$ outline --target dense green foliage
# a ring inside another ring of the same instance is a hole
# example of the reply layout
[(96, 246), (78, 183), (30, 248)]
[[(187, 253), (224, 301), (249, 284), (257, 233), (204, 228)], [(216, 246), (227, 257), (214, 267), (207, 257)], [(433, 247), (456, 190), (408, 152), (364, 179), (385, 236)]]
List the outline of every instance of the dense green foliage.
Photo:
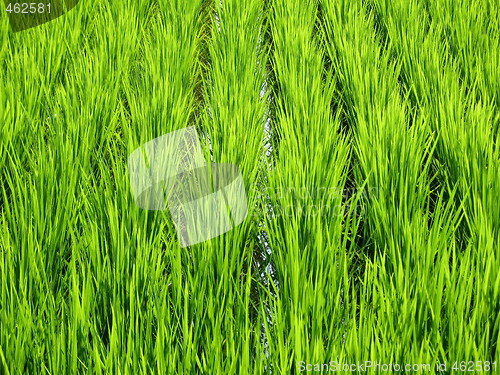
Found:
[[(500, 10), (496, 0), (221, 0), (129, 0), (98, 2), (83, 0), (65, 16), (35, 28), (13, 34), (5, 13), (0, 19), (0, 374), (151, 374), (299, 374), (302, 364), (373, 362), (407, 364), (432, 364), (448, 362), (448, 372), (454, 361), (476, 361), (500, 363)], [(192, 125), (199, 129), (209, 159), (240, 166), (250, 203), (246, 221), (225, 235), (181, 249), (168, 211), (145, 211), (137, 207), (130, 189), (126, 158), (136, 148), (157, 136)]]

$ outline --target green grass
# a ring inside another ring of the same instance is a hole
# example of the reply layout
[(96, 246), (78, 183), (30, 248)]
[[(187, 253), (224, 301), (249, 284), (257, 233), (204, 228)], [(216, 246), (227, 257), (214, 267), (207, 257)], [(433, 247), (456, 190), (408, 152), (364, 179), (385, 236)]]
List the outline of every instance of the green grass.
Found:
[[(454, 361), (488, 361), (500, 366), (500, 183), (500, 75), (500, 13), (495, 1), (387, 0), (198, 0), (116, 1), (93, 3), (83, 0), (64, 17), (24, 32), (12, 33), (4, 10), (0, 18), (0, 339), (0, 374), (151, 374), (296, 374), (307, 364), (371, 362), (432, 365), (447, 362), (449, 374)], [(198, 129), (208, 161), (239, 165), (247, 190), (248, 214), (246, 221), (225, 235), (182, 249), (168, 211), (145, 211), (136, 206), (129, 182), (126, 159), (133, 150), (155, 137), (193, 125)]]

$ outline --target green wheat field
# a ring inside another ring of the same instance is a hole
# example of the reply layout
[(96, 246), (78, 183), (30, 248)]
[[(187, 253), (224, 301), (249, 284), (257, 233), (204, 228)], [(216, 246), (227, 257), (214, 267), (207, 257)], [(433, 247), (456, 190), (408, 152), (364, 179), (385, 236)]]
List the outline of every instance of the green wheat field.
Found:
[[(84, 0), (61, 18), (21, 32), (13, 32), (3, 3), (0, 20), (0, 374), (281, 374), (342, 373), (468, 373), (493, 374), (500, 369), (500, 8), (498, 0), (126, 0), (97, 1)], [(131, 192), (127, 160), (132, 151), (154, 138), (195, 125), (207, 156), (218, 163), (232, 163), (241, 169), (249, 204), (247, 219), (230, 232), (182, 249), (169, 212), (139, 209)]]

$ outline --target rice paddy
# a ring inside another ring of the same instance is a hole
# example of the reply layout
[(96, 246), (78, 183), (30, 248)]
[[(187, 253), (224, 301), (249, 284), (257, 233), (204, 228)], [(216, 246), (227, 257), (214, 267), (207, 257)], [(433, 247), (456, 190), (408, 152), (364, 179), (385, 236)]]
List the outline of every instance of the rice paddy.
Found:
[[(14, 33), (4, 8), (0, 17), (0, 366), (0, 374), (284, 374), (341, 372), (496, 373), (500, 365), (500, 7), (495, 0), (392, 0), (133, 0), (97, 2), (81, 0), (71, 11), (47, 23)], [(247, 219), (234, 229), (210, 240), (183, 248), (168, 210), (141, 210), (131, 192), (127, 158), (137, 148), (156, 137), (195, 125), (208, 160), (238, 165), (245, 185), (248, 205)]]

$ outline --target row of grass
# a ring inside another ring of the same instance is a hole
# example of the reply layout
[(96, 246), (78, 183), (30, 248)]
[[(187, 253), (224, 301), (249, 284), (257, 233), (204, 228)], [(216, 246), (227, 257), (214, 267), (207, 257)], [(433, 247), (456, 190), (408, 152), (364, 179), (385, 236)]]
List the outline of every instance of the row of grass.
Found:
[(259, 301), (254, 292), (259, 281), (253, 277), (253, 252), (257, 245), (258, 202), (257, 187), (261, 172), (262, 147), (264, 136), (263, 130), (266, 100), (260, 95), (265, 79), (266, 52), (262, 43), (263, 13), (264, 2), (257, 0), (244, 1), (230, 0), (222, 2), (216, 1), (212, 3), (209, 33), (205, 41), (206, 59), (202, 61), (203, 75), (202, 130), (205, 137), (207, 149), (207, 162), (235, 164), (239, 167), (246, 188), (248, 209), (247, 218), (243, 223), (224, 235), (191, 248), (193, 260), (192, 281), (189, 286), (190, 291), (198, 300), (192, 315), (195, 331), (199, 336), (190, 344), (197, 349), (202, 365), (197, 367), (199, 371), (205, 373), (264, 373), (264, 352), (260, 335), (260, 320), (265, 318), (255, 314)]
[[(365, 262), (364, 273), (350, 275), (357, 281), (355, 289), (357, 293), (352, 303), (356, 304), (359, 317), (347, 334), (347, 357), (362, 361), (372, 357), (383, 363), (414, 364), (433, 363), (440, 347), (439, 337), (435, 336), (440, 328), (440, 316), (447, 264), (449, 257), (449, 246), (453, 246), (454, 216), (444, 205), (440, 191), (436, 203), (431, 201), (431, 186), (430, 166), (433, 155), (434, 141), (426, 121), (419, 119), (412, 122), (408, 99), (400, 92), (398, 83), (400, 63), (392, 60), (375, 33), (373, 16), (364, 9), (362, 1), (340, 2), (334, 4), (324, 1), (323, 5), (326, 45), (329, 55), (341, 78), (341, 93), (346, 105), (346, 120), (355, 134), (355, 178), (358, 185), (366, 184), (372, 192), (366, 214), (363, 218), (365, 247), (359, 255)], [(343, 25), (357, 25), (348, 29)], [(429, 208), (433, 202), (434, 208), (432, 213)]]
[[(443, 42), (445, 29), (439, 20), (440, 16), (426, 17), (421, 5), (416, 2), (405, 2), (390, 4), (380, 1), (376, 5), (388, 37), (403, 62), (404, 77), (402, 81), (405, 88), (411, 92), (412, 103), (420, 116), (428, 119), (430, 125), (437, 138), (436, 155), (434, 161), (440, 181), (456, 187), (458, 193), (454, 196), (456, 211), (462, 210), (464, 216), (459, 229), (459, 246), (450, 258), (451, 270), (451, 281), (446, 292), (447, 339), (445, 340), (450, 356), (464, 358), (483, 357), (488, 360), (498, 357), (497, 342), (500, 334), (498, 297), (500, 282), (498, 274), (498, 253), (499, 227), (497, 203), (499, 196), (497, 181), (499, 176), (498, 121), (498, 114), (491, 88), (480, 83), (481, 71), (487, 64), (474, 68), (467, 68), (477, 73), (478, 81), (468, 82), (461, 78), (461, 62)], [(466, 22), (463, 16), (455, 20), (454, 30), (464, 30), (462, 23)], [(459, 344), (455, 337), (463, 337), (467, 345)], [(486, 50), (485, 56), (493, 54)]]
[(341, 102), (336, 96), (337, 76), (333, 68), (325, 69), (325, 58), (318, 29), (317, 4), (313, 1), (278, 0), (273, 2), (270, 11), (270, 37), (272, 45), (271, 67), (272, 71), (273, 119), (271, 124), (273, 137), (273, 163), (268, 175), (269, 206), (266, 216), (266, 228), (272, 253), (270, 257), (275, 267), (276, 287), (269, 291), (273, 323), (267, 326), (270, 361), (279, 374), (296, 371), (299, 362), (320, 363), (341, 353), (345, 328), (343, 322), (345, 311), (343, 296), (349, 291), (348, 278), (349, 250), (354, 241), (349, 236), (355, 236), (357, 220), (343, 199), (349, 168), (350, 150), (347, 135), (342, 133), (339, 113), (332, 113), (332, 104)]

